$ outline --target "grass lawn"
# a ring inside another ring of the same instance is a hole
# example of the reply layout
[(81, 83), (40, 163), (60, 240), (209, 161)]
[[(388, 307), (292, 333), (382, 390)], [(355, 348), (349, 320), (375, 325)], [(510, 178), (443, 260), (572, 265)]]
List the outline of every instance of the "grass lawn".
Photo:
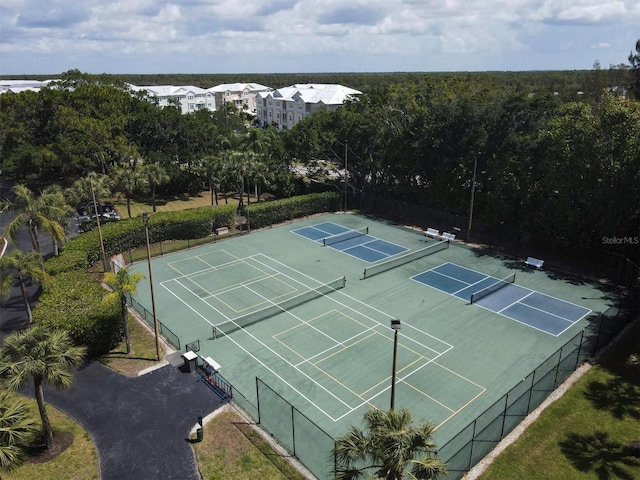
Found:
[[(107, 354), (101, 357), (99, 361), (106, 366), (126, 376), (137, 376), (138, 372), (156, 364), (156, 350), (154, 333), (139, 322), (129, 315), (128, 321), (131, 344), (131, 352), (127, 356), (125, 340), (123, 339), (117, 347)], [(161, 348), (160, 354), (162, 359), (163, 354), (161, 341), (160, 349)]]
[(193, 444), (200, 473), (205, 480), (248, 479), (273, 480), (305, 480), (305, 477), (292, 467), (290, 463), (273, 449), (238, 413), (231, 409), (217, 415), (204, 426), (203, 441)]
[(537, 480), (561, 479), (566, 480), (640, 479), (640, 458), (631, 457), (625, 448), (630, 442), (640, 440), (640, 374), (623, 363), (630, 353), (637, 349), (640, 332), (640, 325), (636, 322), (635, 329), (629, 334), (568, 390), (566, 394), (546, 409), (535, 423), (530, 426), (518, 440), (499, 455), (479, 480)]
[[(187, 196), (166, 198), (156, 197), (156, 209), (158, 212), (179, 211), (184, 209), (211, 206), (211, 196), (209, 191), (203, 191), (198, 196), (192, 197)], [(152, 213), (152, 206), (151, 199), (136, 199), (130, 201), (131, 213), (131, 217), (139, 217), (144, 212)], [(127, 203), (125, 198), (120, 199), (114, 199), (113, 202), (118, 212), (123, 219), (128, 218)], [(229, 195), (227, 199), (228, 204), (237, 205), (239, 200)], [(219, 205), (225, 205), (225, 200), (219, 193), (218, 198)]]
[[(44, 463), (36, 456), (11, 473), (2, 473), (2, 480), (88, 480), (99, 479), (99, 464), (97, 452), (92, 440), (86, 431), (69, 417), (52, 406), (47, 404), (47, 410), (54, 432), (56, 440), (61, 432), (69, 432), (73, 438), (72, 444), (58, 456)], [(22, 398), (29, 405), (35, 418), (40, 419), (35, 400), (27, 397)]]

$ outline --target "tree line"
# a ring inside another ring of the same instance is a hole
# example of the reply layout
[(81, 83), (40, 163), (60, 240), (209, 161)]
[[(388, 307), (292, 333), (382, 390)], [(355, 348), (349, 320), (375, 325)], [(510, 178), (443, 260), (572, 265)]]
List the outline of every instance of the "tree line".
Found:
[[(268, 190), (280, 198), (304, 192), (306, 184), (291, 174), (293, 165), (304, 165), (317, 186), (331, 181), (347, 165), (349, 182), (356, 190), (380, 194), (462, 214), (467, 212), (475, 169), (475, 218), (538, 233), (552, 240), (574, 241), (600, 248), (608, 238), (630, 239), (621, 247), (627, 257), (640, 264), (637, 241), (640, 230), (640, 113), (634, 81), (640, 64), (632, 52), (629, 67), (604, 70), (596, 64), (576, 81), (576, 73), (538, 72), (479, 74), (361, 74), (365, 93), (334, 112), (320, 111), (289, 130), (247, 128), (249, 118), (233, 111), (199, 112), (183, 116), (176, 108), (160, 108), (129, 93), (121, 80), (109, 75), (93, 76), (75, 71), (63, 75), (60, 85), (34, 92), (3, 95), (0, 119), (5, 127), (0, 134), (3, 175), (20, 180), (67, 184), (94, 171), (116, 180), (114, 190), (126, 196), (161, 193), (195, 193), (209, 188), (213, 204), (219, 198), (215, 193), (233, 191), (259, 199), (259, 192)], [(154, 167), (156, 181), (143, 178)]]

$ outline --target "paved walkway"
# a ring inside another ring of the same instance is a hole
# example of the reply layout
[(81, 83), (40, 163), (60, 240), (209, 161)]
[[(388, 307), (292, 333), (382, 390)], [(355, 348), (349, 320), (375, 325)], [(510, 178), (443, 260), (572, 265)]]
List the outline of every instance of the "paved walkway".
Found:
[(89, 432), (98, 450), (102, 480), (200, 479), (191, 447), (187, 440), (190, 430), (196, 423), (199, 415), (205, 416), (221, 405), (218, 397), (202, 383), (194, 373), (183, 373), (176, 367), (168, 365), (140, 377), (132, 378), (122, 376), (97, 363), (92, 363), (75, 373), (73, 384), (68, 390), (60, 391), (48, 387), (45, 393), (45, 400), (74, 418)]

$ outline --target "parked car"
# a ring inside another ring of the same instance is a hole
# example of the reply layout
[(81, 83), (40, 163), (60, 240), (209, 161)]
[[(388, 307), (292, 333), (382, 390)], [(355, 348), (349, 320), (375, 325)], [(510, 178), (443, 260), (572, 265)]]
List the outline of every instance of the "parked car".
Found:
[[(114, 205), (110, 202), (104, 202), (97, 205), (97, 209), (99, 214), (104, 215), (108, 215), (113, 217), (117, 217), (118, 221), (120, 219), (119, 215), (118, 215)], [(88, 216), (94, 213), (94, 206), (92, 202), (87, 204), (82, 204), (77, 207), (77, 212), (79, 216)]]

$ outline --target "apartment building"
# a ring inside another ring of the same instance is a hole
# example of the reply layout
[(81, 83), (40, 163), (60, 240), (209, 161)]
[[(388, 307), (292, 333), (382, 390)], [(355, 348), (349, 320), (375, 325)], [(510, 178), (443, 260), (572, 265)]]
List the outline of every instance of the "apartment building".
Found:
[(276, 125), (278, 129), (289, 129), (319, 109), (324, 109), (332, 111), (337, 109), (347, 101), (362, 93), (360, 91), (336, 84), (297, 84), (292, 86), (265, 92), (258, 92), (256, 99), (256, 114), (261, 126)]
[(195, 86), (174, 86), (170, 85), (158, 86), (139, 86), (128, 84), (132, 92), (145, 92), (148, 97), (157, 101), (159, 107), (174, 106), (178, 106), (183, 114), (189, 113), (193, 113), (199, 110), (206, 109), (212, 111), (216, 109), (215, 93)]
[(272, 88), (256, 83), (233, 83), (229, 84), (219, 84), (206, 90), (215, 94), (216, 104), (220, 110), (225, 105), (232, 104), (238, 111), (242, 111), (247, 113), (256, 114), (256, 97), (259, 92), (268, 92)]

